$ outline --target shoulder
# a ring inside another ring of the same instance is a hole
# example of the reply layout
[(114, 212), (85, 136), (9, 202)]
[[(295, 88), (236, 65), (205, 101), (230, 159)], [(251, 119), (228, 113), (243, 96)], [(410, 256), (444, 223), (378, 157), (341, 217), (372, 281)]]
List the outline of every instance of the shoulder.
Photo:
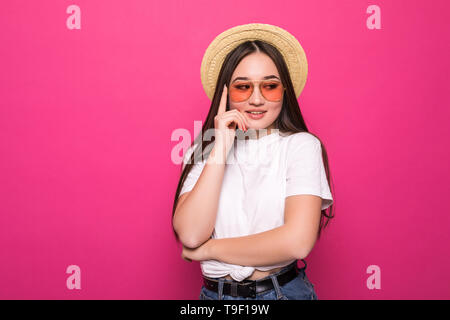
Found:
[(191, 155), (192, 155), (199, 144), (200, 143), (195, 143), (188, 148), (184, 154), (182, 164), (183, 164), (182, 169), (183, 167), (183, 170), (186, 165), (187, 164), (194, 163), (194, 165), (204, 165), (206, 161), (206, 157), (205, 159), (198, 159), (198, 157), (194, 157), (194, 159), (192, 163), (191, 160)]
[(194, 150), (196, 146), (197, 145), (192, 145), (188, 147), (184, 153), (183, 159), (183, 163), (185, 164), (188, 163), (189, 159), (194, 151)]
[(321, 144), (320, 140), (315, 136), (312, 134), (308, 132), (297, 132), (285, 137), (287, 141), (288, 147), (288, 149), (297, 149), (303, 146), (320, 146)]
[(311, 169), (316, 168), (320, 164), (319, 159), (323, 158), (322, 157), (322, 150), (321, 141), (314, 135), (310, 133), (306, 132), (300, 132), (292, 134), (287, 138), (290, 138), (286, 150), (286, 158), (288, 166), (292, 166), (296, 168), (302, 167)]

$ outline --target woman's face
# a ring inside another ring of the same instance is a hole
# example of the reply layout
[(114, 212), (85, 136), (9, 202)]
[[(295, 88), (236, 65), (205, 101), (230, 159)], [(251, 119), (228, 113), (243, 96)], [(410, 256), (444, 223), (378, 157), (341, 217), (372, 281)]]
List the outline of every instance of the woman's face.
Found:
[[(234, 102), (229, 100), (230, 106), (230, 110), (236, 109), (242, 113), (248, 121), (250, 126), (246, 129), (268, 129), (269, 132), (274, 128), (273, 124), (281, 110), (283, 102), (283, 97), (279, 102), (274, 102), (266, 100), (260, 91), (259, 82), (255, 82), (253, 93), (247, 101), (239, 102)], [(263, 53), (255, 52), (243, 58), (234, 71), (231, 78), (230, 86), (235, 82), (236, 78), (240, 77), (249, 78), (245, 80), (259, 80), (271, 76), (271, 80), (281, 81), (278, 71), (275, 64), (269, 56)], [(260, 119), (256, 119), (247, 112), (251, 110), (265, 111)]]

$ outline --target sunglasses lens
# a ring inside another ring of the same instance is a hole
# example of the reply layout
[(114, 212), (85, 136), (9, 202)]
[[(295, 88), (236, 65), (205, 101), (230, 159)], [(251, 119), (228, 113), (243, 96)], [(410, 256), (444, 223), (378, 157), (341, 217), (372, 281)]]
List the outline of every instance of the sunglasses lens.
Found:
[(237, 82), (233, 84), (232, 84), (229, 91), (231, 100), (235, 102), (239, 102), (246, 101), (251, 95), (253, 91), (253, 84), (250, 82)]
[(266, 100), (275, 102), (281, 100), (283, 95), (283, 88), (280, 82), (272, 81), (266, 81), (268, 82), (263, 82), (261, 85), (261, 90), (262, 94)]
[[(235, 102), (241, 102), (245, 101), (249, 99), (253, 92), (253, 83), (249, 81), (240, 81), (232, 84), (229, 90), (231, 100)], [(260, 85), (260, 89), (263, 96), (266, 100), (276, 102), (282, 99), (284, 90), (281, 82), (268, 80), (270, 81), (262, 81)]]

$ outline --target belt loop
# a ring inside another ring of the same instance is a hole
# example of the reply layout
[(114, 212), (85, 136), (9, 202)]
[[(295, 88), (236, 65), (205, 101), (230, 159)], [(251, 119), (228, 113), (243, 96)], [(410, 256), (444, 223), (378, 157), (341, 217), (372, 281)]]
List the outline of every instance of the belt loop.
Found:
[(271, 274), (273, 275), (270, 275), (271, 280), (272, 278), (273, 285), (275, 289), (277, 295), (277, 299), (281, 299), (282, 295), (279, 284), (275, 275)]
[(219, 280), (218, 289), (218, 300), (222, 300), (223, 289), (224, 283), (224, 279), (220, 278)]
[(234, 297), (238, 297), (238, 289), (237, 291), (238, 283), (235, 281), (234, 280), (231, 284), (231, 295)]

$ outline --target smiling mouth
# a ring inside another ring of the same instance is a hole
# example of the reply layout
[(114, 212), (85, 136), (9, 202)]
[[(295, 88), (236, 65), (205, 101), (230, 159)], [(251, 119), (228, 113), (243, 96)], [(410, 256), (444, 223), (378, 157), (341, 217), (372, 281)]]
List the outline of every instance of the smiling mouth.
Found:
[(266, 112), (268, 111), (264, 111), (254, 112), (246, 111), (246, 113), (253, 114), (262, 114)]
[(253, 120), (258, 120), (262, 119), (267, 111), (253, 112), (246, 111), (247, 115), (247, 117)]

